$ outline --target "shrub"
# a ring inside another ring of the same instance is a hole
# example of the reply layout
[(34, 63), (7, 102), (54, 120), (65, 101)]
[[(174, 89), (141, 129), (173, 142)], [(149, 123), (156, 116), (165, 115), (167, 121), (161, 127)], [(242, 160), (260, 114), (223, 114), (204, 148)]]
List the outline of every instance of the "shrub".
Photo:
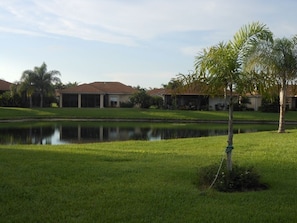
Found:
[(157, 108), (162, 108), (163, 104), (163, 98), (159, 96), (151, 96), (151, 106), (153, 106)]
[(271, 99), (267, 98), (263, 98), (262, 102), (262, 106), (259, 107), (259, 110), (263, 112), (274, 113), (278, 113), (279, 111), (279, 99), (280, 98), (276, 97)]
[[(224, 162), (217, 176), (219, 166), (217, 164), (201, 168), (198, 172), (198, 184), (199, 188), (204, 188), (209, 187), (213, 184), (213, 188), (219, 191), (224, 192), (233, 192), (254, 191), (259, 190), (268, 189), (268, 185), (260, 182), (260, 176), (254, 167), (242, 167), (233, 164), (232, 171), (227, 171), (225, 163)], [(214, 184), (212, 182), (216, 179)]]
[(120, 107), (125, 108), (132, 108), (134, 106), (132, 102), (128, 101), (124, 102), (120, 102)]
[(147, 94), (147, 93), (144, 89), (140, 89), (139, 91), (133, 94), (130, 98), (131, 103), (136, 106), (137, 105), (139, 105), (140, 108), (149, 108), (151, 105), (151, 96)]

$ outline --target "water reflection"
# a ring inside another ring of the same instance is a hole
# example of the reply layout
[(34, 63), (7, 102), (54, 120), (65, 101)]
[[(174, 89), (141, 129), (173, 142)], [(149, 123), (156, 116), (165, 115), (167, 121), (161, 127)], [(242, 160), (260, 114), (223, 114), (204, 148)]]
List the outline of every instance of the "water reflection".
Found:
[(52, 138), (55, 132), (55, 128), (54, 126), (48, 127), (41, 126), (39, 127), (15, 128), (5, 128), (1, 127), (0, 132), (0, 144), (52, 144)]
[[(14, 127), (1, 124), (0, 133), (0, 144), (53, 144), (80, 143), (115, 141), (136, 140), (157, 140), (183, 138), (198, 137), (203, 137), (221, 135), (227, 135), (227, 124), (218, 124), (214, 125), (208, 124), (150, 124), (150, 123), (138, 125), (137, 123), (114, 124), (102, 123), (87, 123), (89, 122), (79, 123), (73, 122), (71, 123), (46, 123), (41, 124), (35, 123), (29, 124), (29, 123)], [(239, 133), (252, 132), (264, 130), (271, 130), (275, 129), (275, 126), (268, 125), (262, 126), (251, 125), (247, 126), (242, 126), (234, 127), (234, 134)]]

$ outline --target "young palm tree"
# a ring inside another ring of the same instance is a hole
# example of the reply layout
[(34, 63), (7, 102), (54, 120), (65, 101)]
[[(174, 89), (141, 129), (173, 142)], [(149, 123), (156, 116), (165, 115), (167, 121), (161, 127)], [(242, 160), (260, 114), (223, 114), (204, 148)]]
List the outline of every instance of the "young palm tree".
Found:
[(285, 120), (286, 100), (287, 88), (290, 83), (294, 81), (297, 77), (297, 35), (291, 39), (285, 38), (278, 38), (273, 41), (263, 41), (259, 42), (252, 47), (245, 58), (245, 69), (251, 73), (258, 75), (256, 79), (258, 81), (257, 85), (263, 86), (259, 88), (265, 91), (269, 88), (277, 86), (279, 90), (279, 101), (280, 107), (278, 132), (281, 133), (285, 132)]
[[(51, 71), (47, 71), (47, 66), (44, 62), (40, 67), (35, 67), (34, 70), (25, 70), (22, 75), (21, 79), (22, 85), (25, 89), (26, 88), (27, 92), (30, 92), (30, 99), (33, 93), (33, 92), (37, 92), (40, 96), (40, 107), (43, 107), (43, 101), (44, 95), (51, 93), (54, 89), (53, 88), (53, 83), (61, 82), (60, 81), (60, 79), (55, 76), (60, 75), (60, 72), (55, 70)], [(32, 106), (32, 102), (30, 102), (30, 106)]]
[(254, 23), (242, 27), (234, 36), (233, 40), (226, 43), (222, 42), (209, 48), (203, 50), (195, 59), (196, 76), (198, 80), (207, 83), (210, 92), (214, 93), (218, 93), (218, 90), (222, 89), (226, 92), (229, 91), (229, 101), (228, 138), (226, 151), (227, 155), (227, 168), (230, 172), (232, 169), (232, 160), (231, 158), (233, 146), (233, 90), (243, 82), (244, 76), (242, 72), (242, 61), (245, 54), (245, 50), (249, 48), (249, 46), (263, 39), (268, 41), (272, 38), (272, 34), (265, 25), (258, 23)]

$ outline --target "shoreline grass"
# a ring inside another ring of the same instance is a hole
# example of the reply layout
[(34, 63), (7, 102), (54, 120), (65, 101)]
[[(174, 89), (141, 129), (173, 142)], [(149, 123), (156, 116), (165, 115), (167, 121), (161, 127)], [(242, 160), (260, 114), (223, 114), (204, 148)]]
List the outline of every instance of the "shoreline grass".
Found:
[(271, 223), (288, 222), (295, 222), (297, 218), (296, 210), (297, 206), (296, 197), (297, 161), (296, 144), (297, 130), (291, 130), (283, 134), (272, 132), (249, 133), (235, 136), (234, 141), (235, 148), (233, 158), (234, 162), (241, 165), (253, 165), (260, 173), (264, 182), (270, 184), (270, 189), (264, 191), (240, 193), (221, 193), (209, 190), (204, 197), (193, 183), (199, 167), (219, 162), (224, 153), (226, 142), (225, 136), (203, 138), (181, 139), (148, 142), (144, 141), (134, 141), (72, 145), (41, 146), (35, 145), (0, 145), (0, 222), (157, 222), (213, 222), (236, 222), (247, 223), (267, 222)]
[[(186, 121), (228, 121), (228, 111), (196, 111), (174, 110), (145, 109), (127, 108), (106, 108), (102, 109), (92, 108), (35, 108), (14, 108), (0, 107), (0, 120), (4, 121), (9, 120), (36, 119), (36, 120), (43, 119), (97, 119), (122, 120), (161, 121), (179, 121), (177, 120)], [(243, 112), (234, 112), (234, 121), (250, 121), (277, 122), (279, 117), (279, 113), (267, 113), (252, 111), (245, 111)], [(288, 122), (296, 122), (297, 111), (288, 111), (285, 116), (285, 120)]]

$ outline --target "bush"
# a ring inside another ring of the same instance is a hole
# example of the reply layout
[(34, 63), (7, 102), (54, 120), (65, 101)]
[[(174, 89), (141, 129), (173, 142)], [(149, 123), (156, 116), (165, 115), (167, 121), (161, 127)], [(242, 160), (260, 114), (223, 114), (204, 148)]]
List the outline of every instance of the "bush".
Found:
[(233, 110), (236, 111), (243, 111), (247, 110), (247, 109), (246, 105), (236, 103), (236, 104), (233, 105)]
[(130, 98), (130, 102), (135, 106), (139, 106), (141, 108), (149, 108), (152, 106), (154, 106), (156, 108), (162, 108), (163, 104), (163, 98), (158, 96), (151, 96), (143, 89), (139, 89), (138, 92), (134, 93)]
[(132, 102), (128, 101), (126, 102), (120, 102), (120, 107), (125, 108), (132, 108), (134, 106)]
[(154, 106), (156, 108), (162, 108), (163, 104), (163, 98), (159, 96), (151, 96), (151, 106)]
[(136, 106), (139, 105), (140, 108), (149, 108), (151, 105), (151, 96), (147, 94), (147, 93), (144, 89), (140, 89), (139, 91), (133, 94), (130, 98), (131, 103)]
[(279, 106), (280, 108), (279, 101), (279, 97), (274, 97), (276, 98), (268, 99), (270, 98), (266, 99), (268, 98), (263, 98), (262, 102), (262, 106), (259, 107), (259, 109), (261, 112), (274, 113), (278, 113), (279, 111)]
[[(233, 192), (254, 191), (259, 190), (268, 189), (268, 185), (260, 182), (260, 176), (256, 170), (252, 167), (241, 167), (237, 165), (233, 165), (231, 172), (227, 171), (225, 161), (222, 167), (219, 172), (216, 180), (214, 184), (213, 183), (213, 188), (219, 191), (224, 192)], [(215, 165), (213, 165), (201, 168), (198, 173), (198, 184), (199, 188), (205, 188), (211, 186), (216, 176), (219, 167), (216, 163)]]

